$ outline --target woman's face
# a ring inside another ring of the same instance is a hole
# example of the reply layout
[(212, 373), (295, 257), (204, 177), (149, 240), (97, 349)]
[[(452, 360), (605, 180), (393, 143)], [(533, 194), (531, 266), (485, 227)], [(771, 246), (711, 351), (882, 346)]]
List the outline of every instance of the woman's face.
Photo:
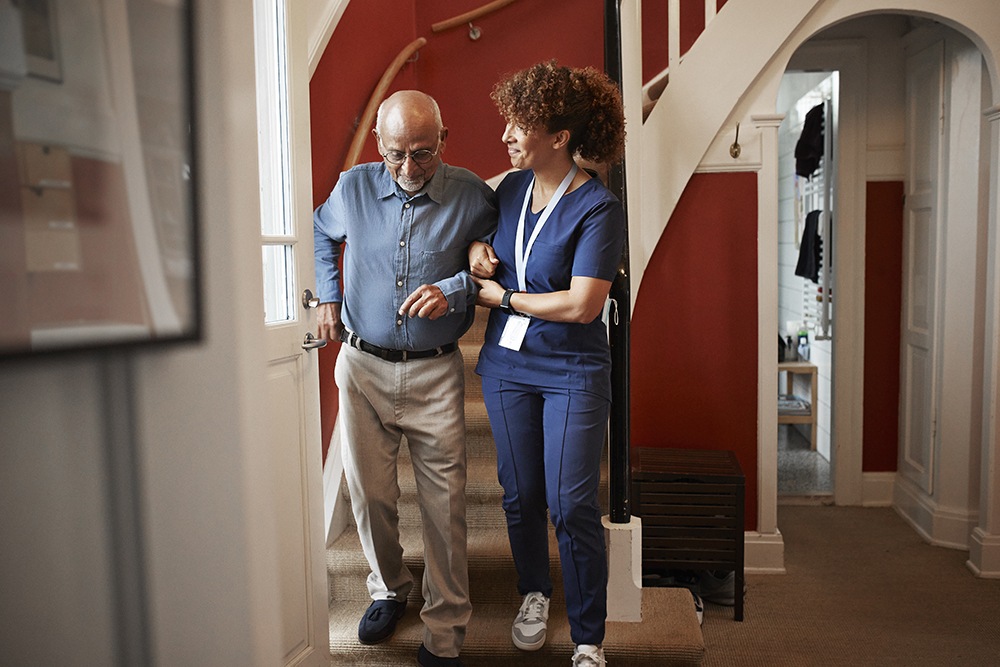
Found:
[(554, 144), (556, 140), (556, 136), (547, 132), (542, 128), (534, 128), (529, 131), (508, 122), (502, 136), (502, 141), (506, 144), (512, 166), (519, 169), (534, 168), (548, 161), (556, 151)]

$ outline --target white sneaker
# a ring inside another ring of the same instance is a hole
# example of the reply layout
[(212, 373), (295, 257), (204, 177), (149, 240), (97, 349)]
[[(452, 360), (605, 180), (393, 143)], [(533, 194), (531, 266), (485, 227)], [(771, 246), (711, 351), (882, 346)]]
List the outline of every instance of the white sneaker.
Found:
[(694, 606), (696, 614), (697, 619), (700, 626), (703, 624), (704, 606), (702, 598), (697, 594), (692, 591), (692, 595), (694, 600)]
[(550, 599), (539, 592), (529, 592), (524, 598), (521, 606), (512, 626), (512, 639), (515, 646), (523, 651), (534, 651), (540, 649), (546, 641), (547, 623), (549, 612)]
[(577, 645), (572, 660), (573, 667), (603, 667), (607, 664), (604, 657), (603, 648), (594, 645), (584, 644), (582, 645)]

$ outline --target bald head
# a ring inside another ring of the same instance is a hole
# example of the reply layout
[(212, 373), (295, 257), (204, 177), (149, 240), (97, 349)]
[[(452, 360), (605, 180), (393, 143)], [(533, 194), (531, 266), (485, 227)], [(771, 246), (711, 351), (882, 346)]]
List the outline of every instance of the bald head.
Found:
[(389, 124), (394, 125), (401, 124), (406, 125), (429, 124), (437, 131), (441, 130), (443, 126), (439, 107), (435, 100), (429, 95), (420, 91), (412, 90), (403, 90), (395, 93), (384, 100), (378, 109), (376, 123), (376, 131), (382, 135)]
[[(439, 108), (435, 100), (423, 92), (412, 90), (403, 90), (395, 93), (383, 101), (378, 110), (375, 133), (379, 143), (379, 151), (385, 158), (386, 167), (396, 182), (404, 191), (413, 194), (421, 190), (431, 178), (441, 163), (441, 154), (444, 150), (447, 131), (443, 126)], [(393, 156), (402, 156), (401, 162)]]

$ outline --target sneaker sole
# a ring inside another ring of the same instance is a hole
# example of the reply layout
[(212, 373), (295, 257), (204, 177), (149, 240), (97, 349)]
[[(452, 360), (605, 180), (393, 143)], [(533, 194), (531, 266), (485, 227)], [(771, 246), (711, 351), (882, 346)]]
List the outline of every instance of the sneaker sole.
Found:
[(540, 650), (544, 645), (547, 637), (543, 635), (540, 639), (532, 643), (527, 643), (518, 639), (512, 635), (512, 641), (515, 646), (516, 647), (521, 650), (530, 652)]

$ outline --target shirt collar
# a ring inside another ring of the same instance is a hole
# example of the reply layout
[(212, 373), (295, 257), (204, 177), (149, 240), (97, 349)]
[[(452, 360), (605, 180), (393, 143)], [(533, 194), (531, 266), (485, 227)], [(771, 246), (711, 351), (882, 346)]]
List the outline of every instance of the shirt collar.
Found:
[(446, 180), (442, 174), (447, 165), (441, 163), (430, 180), (419, 192), (412, 195), (404, 191), (396, 184), (384, 163), (380, 175), (378, 198), (383, 199), (393, 196), (398, 196), (407, 200), (412, 199), (424, 194), (436, 203), (441, 204)]

